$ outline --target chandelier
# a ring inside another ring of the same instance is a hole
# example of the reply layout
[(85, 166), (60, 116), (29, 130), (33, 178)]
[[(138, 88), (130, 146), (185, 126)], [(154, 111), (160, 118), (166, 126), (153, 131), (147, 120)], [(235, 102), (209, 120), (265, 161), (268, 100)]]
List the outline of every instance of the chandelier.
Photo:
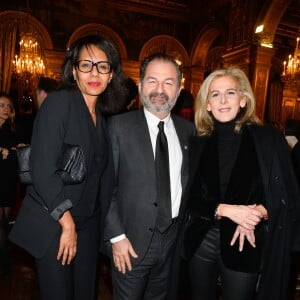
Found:
[(23, 34), (19, 43), (20, 47), (20, 51), (19, 56), (15, 55), (13, 62), (14, 66), (14, 72), (17, 76), (26, 77), (26, 78), (31, 77), (39, 77), (45, 74), (45, 66), (42, 58), (41, 57), (41, 53), (40, 46), (36, 38), (32, 32)]
[(291, 53), (288, 57), (288, 60), (283, 62), (283, 71), (282, 76), (285, 81), (294, 81), (300, 74), (300, 55), (299, 42), (300, 38), (298, 37), (296, 40), (296, 46), (293, 56)]

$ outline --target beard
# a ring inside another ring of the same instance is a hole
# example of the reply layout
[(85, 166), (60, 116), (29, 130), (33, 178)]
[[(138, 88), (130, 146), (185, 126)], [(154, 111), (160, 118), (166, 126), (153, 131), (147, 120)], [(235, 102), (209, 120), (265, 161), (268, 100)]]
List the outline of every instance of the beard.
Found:
[[(174, 106), (176, 102), (177, 98), (177, 96), (171, 99), (165, 93), (161, 93), (154, 92), (147, 96), (143, 95), (145, 94), (141, 94), (141, 99), (144, 106), (147, 110), (154, 112), (170, 112)], [(159, 101), (162, 105), (158, 106), (154, 103), (158, 103)], [(153, 98), (160, 97), (160, 99), (158, 100)]]

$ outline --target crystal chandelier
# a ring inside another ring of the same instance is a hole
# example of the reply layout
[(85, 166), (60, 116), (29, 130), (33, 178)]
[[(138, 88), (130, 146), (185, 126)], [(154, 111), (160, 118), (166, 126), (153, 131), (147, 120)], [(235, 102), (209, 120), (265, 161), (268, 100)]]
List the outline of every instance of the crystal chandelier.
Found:
[(286, 79), (286, 81), (295, 79), (300, 73), (300, 55), (299, 42), (300, 38), (298, 37), (296, 41), (296, 47), (293, 55), (290, 54), (288, 57), (288, 61), (284, 61), (283, 64), (283, 71), (282, 76), (285, 81)]
[(15, 54), (15, 58), (13, 61), (15, 74), (18, 76), (33, 77), (31, 76), (37, 77), (42, 76), (45, 72), (45, 66), (42, 58), (41, 57), (41, 52), (39, 43), (37, 42), (37, 38), (31, 33), (23, 34), (19, 43), (20, 47), (20, 52), (19, 56)]

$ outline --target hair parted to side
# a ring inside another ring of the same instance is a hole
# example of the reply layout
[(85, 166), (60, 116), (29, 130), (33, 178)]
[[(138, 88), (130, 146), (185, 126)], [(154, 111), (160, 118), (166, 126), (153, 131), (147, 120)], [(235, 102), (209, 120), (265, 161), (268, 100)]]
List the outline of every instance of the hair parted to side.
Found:
[(182, 71), (180, 67), (176, 62), (173, 57), (167, 54), (162, 52), (157, 52), (159, 53), (155, 53), (147, 57), (142, 61), (140, 69), (140, 82), (143, 82), (145, 76), (146, 70), (149, 64), (150, 63), (155, 60), (160, 60), (165, 62), (169, 62), (173, 64), (176, 69), (178, 82), (178, 87), (182, 86), (181, 85), (182, 77)]
[(246, 106), (240, 109), (238, 120), (236, 122), (235, 131), (239, 132), (241, 128), (245, 123), (249, 123), (261, 125), (262, 123), (256, 114), (256, 108), (255, 99), (251, 85), (245, 73), (241, 69), (237, 67), (232, 66), (227, 68), (213, 71), (203, 82), (200, 88), (195, 101), (195, 123), (197, 134), (201, 136), (205, 135), (209, 135), (212, 133), (214, 126), (214, 120), (212, 114), (207, 110), (207, 106), (209, 91), (210, 86), (213, 80), (217, 78), (228, 76), (232, 78), (236, 81), (238, 90), (241, 92), (241, 96), (246, 98)]
[(8, 123), (12, 131), (13, 130), (14, 132), (15, 128), (15, 110), (12, 99), (6, 92), (0, 92), (0, 98), (6, 98), (10, 101), (11, 109), (11, 113), (8, 119)]
[(67, 49), (62, 67), (62, 83), (61, 88), (76, 89), (77, 85), (73, 75), (73, 69), (77, 64), (81, 50), (84, 48), (88, 49), (92, 45), (100, 49), (106, 54), (107, 58), (110, 63), (113, 74), (112, 78), (104, 92), (98, 97), (97, 108), (105, 115), (109, 115), (117, 113), (125, 107), (127, 92), (125, 78), (121, 65), (121, 60), (118, 51), (111, 42), (98, 35), (87, 35), (73, 42), (73, 44)]
[(55, 79), (47, 77), (41, 77), (38, 82), (37, 89), (40, 90), (44, 90), (47, 94), (51, 92), (56, 90), (58, 86), (58, 82)]

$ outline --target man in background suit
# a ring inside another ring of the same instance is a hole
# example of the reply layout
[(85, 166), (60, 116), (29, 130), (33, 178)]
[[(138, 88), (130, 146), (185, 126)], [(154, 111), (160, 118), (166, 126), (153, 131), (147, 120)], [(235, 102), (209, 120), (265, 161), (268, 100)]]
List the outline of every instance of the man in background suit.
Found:
[(41, 105), (49, 93), (54, 91), (57, 90), (58, 86), (58, 82), (54, 79), (47, 77), (41, 77), (39, 80), (36, 91), (37, 110), (38, 109), (39, 109)]
[[(188, 140), (195, 130), (192, 123), (170, 113), (179, 95), (182, 76), (180, 68), (174, 60), (166, 54), (158, 53), (146, 58), (142, 63), (140, 73), (139, 94), (144, 107), (138, 110), (112, 117), (109, 128), (111, 136), (116, 176), (114, 194), (106, 220), (105, 231), (105, 238), (112, 250), (113, 300), (165, 299), (167, 295), (167, 287), (173, 255), (179, 229), (182, 223), (184, 206), (183, 196), (187, 181), (188, 171), (187, 167)], [(164, 122), (164, 132), (167, 138), (169, 162), (169, 178), (167, 186), (170, 197), (170, 212), (169, 225), (163, 230), (158, 226), (160, 213), (162, 205), (159, 189), (165, 188), (157, 178), (158, 171), (155, 166), (156, 150), (156, 141), (158, 134), (158, 124), (160, 120)]]

